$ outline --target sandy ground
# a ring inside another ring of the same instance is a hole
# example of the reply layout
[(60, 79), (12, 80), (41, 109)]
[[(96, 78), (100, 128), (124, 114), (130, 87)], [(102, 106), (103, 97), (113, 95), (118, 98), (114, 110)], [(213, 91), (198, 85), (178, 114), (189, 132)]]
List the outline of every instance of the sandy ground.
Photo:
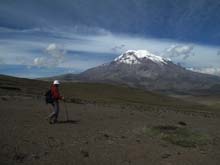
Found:
[[(153, 165), (208, 165), (220, 165), (220, 118), (218, 114), (210, 113), (186, 113), (169, 110), (169, 108), (160, 108), (156, 107), (146, 108), (135, 106), (99, 105), (95, 104), (80, 104), (66, 103), (69, 115), (69, 121), (66, 122), (65, 108), (64, 103), (61, 103), (61, 110), (59, 118), (59, 123), (51, 125), (47, 122), (46, 118), (50, 111), (50, 106), (46, 106), (42, 99), (24, 97), (20, 98), (6, 97), (0, 99), (0, 148), (0, 164), (29, 164), (54, 164), (61, 165), (59, 164), (92, 165), (127, 165), (131, 164), (136, 165), (144, 165), (148, 164)], [(171, 144), (158, 138), (147, 135), (143, 129), (158, 125), (177, 125), (179, 121), (185, 122), (189, 128), (201, 131), (209, 135), (213, 140), (207, 145), (191, 148), (186, 148)]]

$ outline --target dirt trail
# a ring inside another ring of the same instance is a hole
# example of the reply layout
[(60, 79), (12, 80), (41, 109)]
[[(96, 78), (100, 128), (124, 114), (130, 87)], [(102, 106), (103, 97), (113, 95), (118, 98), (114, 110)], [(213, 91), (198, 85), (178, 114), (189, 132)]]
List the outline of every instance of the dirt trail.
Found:
[[(15, 164), (19, 163), (24, 164), (55, 164), (104, 165), (125, 165), (129, 164), (138, 165), (144, 165), (148, 164), (155, 165), (163, 164), (168, 165), (172, 164), (179, 165), (208, 165), (217, 165), (220, 161), (220, 119), (218, 115), (202, 115), (199, 113), (180, 113), (168, 109), (164, 110), (159, 107), (155, 107), (151, 109), (142, 108), (138, 107), (101, 105), (95, 104), (79, 104), (67, 103), (70, 121), (66, 123), (65, 118), (64, 106), (61, 102), (61, 107), (60, 122), (51, 126), (45, 119), (49, 113), (49, 107), (46, 106), (43, 101), (35, 98), (27, 98), (13, 99), (9, 98), (0, 100), (0, 128), (1, 132), (0, 137), (0, 164)], [(187, 128), (200, 131), (210, 136), (212, 140), (209, 144), (192, 148), (187, 148), (172, 144), (155, 137), (150, 136), (144, 132), (145, 128), (160, 125), (178, 125), (179, 122), (184, 122)]]

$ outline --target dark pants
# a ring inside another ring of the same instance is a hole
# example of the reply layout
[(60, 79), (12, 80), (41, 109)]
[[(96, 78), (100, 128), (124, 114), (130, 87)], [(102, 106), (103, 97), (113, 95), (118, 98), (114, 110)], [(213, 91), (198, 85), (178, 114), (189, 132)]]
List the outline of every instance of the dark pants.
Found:
[(52, 105), (53, 109), (53, 111), (49, 116), (50, 119), (54, 119), (54, 121), (58, 121), (57, 120), (59, 113), (59, 101), (57, 100), (56, 99)]

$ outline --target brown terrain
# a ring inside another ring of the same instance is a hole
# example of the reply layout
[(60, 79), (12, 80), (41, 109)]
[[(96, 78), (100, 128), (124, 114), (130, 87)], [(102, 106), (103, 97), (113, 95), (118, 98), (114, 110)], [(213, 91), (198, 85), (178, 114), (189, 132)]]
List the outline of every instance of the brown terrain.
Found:
[(24, 79), (0, 76), (0, 142), (0, 165), (24, 164), (31, 165), (31, 164), (84, 165), (166, 165), (220, 165), (220, 114), (219, 110), (220, 106), (218, 102), (220, 97), (216, 95), (196, 96), (186, 96), (170, 97), (123, 86), (118, 86), (90, 83), (63, 83), (60, 88), (61, 92), (66, 98), (66, 102), (60, 102), (61, 109), (58, 123), (50, 125), (46, 119), (51, 110), (50, 104), (46, 106), (43, 95), (49, 86), (48, 82)]

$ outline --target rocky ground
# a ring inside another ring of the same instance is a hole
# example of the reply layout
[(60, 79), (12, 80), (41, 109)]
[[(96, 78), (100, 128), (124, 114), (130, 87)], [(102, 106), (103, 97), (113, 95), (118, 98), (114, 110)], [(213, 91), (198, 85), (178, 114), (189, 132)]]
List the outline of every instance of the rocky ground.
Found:
[[(47, 106), (42, 99), (30, 97), (4, 97), (2, 96), (0, 100), (0, 123), (1, 130), (0, 139), (0, 163), (3, 164), (72, 164), (105, 165), (130, 164), (140, 165), (143, 164), (169, 164), (189, 165), (193, 164), (206, 165), (217, 165), (220, 161), (220, 118), (218, 114), (207, 112), (185, 112), (177, 111), (164, 107), (157, 107), (127, 106), (112, 105), (86, 104), (66, 103), (69, 118), (67, 121), (65, 110), (65, 104), (61, 102), (61, 111), (59, 119), (59, 123), (51, 125), (47, 122), (46, 118), (50, 111), (50, 106)], [(210, 137), (206, 144), (186, 147), (170, 143), (157, 136), (149, 135), (145, 129), (163, 125), (162, 126), (170, 125), (178, 127), (186, 127), (192, 130), (198, 131)]]
[[(22, 79), (16, 79), (9, 77), (0, 77), (0, 158), (0, 165), (25, 164), (30, 165), (48, 164), (59, 165), (63, 164), (88, 165), (143, 165), (149, 164), (154, 165), (218, 165), (220, 161), (220, 114), (218, 109), (217, 98), (205, 97), (206, 102), (200, 96), (199, 100), (192, 97), (182, 100), (136, 89), (100, 84), (64, 83), (61, 87), (61, 91), (66, 97), (66, 102), (60, 102), (61, 109), (58, 123), (50, 125), (46, 119), (51, 111), (50, 105), (46, 105), (42, 96), (49, 85), (49, 83), (39, 81)], [(201, 105), (197, 103), (205, 103)], [(210, 105), (215, 105), (214, 108)]]

